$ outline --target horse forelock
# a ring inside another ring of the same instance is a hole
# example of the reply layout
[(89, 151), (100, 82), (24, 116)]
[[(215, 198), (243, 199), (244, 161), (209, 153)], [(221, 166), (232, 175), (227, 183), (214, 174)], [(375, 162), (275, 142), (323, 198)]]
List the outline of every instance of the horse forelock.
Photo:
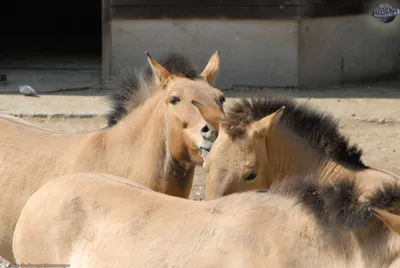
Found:
[[(107, 86), (111, 89), (111, 93), (107, 98), (111, 107), (110, 111), (107, 115), (108, 126), (111, 127), (118, 122), (132, 110), (146, 102), (154, 93), (161, 89), (154, 82), (152, 68), (148, 65), (146, 65), (139, 70), (126, 67), (121, 70), (120, 74), (110, 80)], [(165, 58), (160, 61), (160, 64), (170, 72), (175, 75), (187, 78), (193, 80), (198, 77), (196, 68), (192, 62), (187, 56), (181, 53), (170, 53)]]
[(351, 165), (355, 168), (363, 169), (368, 167), (361, 161), (362, 151), (356, 144), (350, 144), (349, 139), (340, 133), (337, 121), (330, 115), (312, 108), (305, 104), (298, 104), (295, 100), (288, 98), (267, 96), (262, 98), (254, 98), (250, 100), (243, 99), (233, 102), (226, 110), (226, 117), (222, 123), (222, 127), (233, 140), (244, 136), (249, 125), (254, 122), (277, 111), (280, 107), (285, 106), (285, 110), (280, 122), (284, 122), (289, 130), (303, 138), (312, 146), (318, 150), (326, 154), (333, 160), (341, 164)]

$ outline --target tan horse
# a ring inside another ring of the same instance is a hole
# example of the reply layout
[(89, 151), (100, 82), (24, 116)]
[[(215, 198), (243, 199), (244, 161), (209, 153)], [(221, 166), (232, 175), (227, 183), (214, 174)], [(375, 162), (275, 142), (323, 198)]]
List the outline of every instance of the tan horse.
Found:
[(193, 65), (181, 54), (171, 54), (163, 63), (164, 67), (148, 56), (151, 69), (135, 74), (125, 75), (116, 92), (111, 98), (113, 110), (109, 116), (109, 127), (98, 131), (75, 135), (66, 135), (38, 129), (22, 123), (20, 118), (14, 120), (9, 117), (0, 117), (0, 256), (12, 260), (11, 250), (12, 234), (21, 209), (30, 196), (45, 183), (56, 176), (78, 172), (103, 172), (133, 179), (151, 189), (172, 195), (187, 198), (191, 189), (195, 166), (203, 163), (202, 152), (209, 150), (217, 134), (216, 130), (204, 120), (191, 101), (195, 101), (210, 109), (209, 114), (218, 113), (210, 119), (214, 119), (222, 115), (223, 93), (212, 86), (219, 68), (219, 54), (215, 53), (201, 74), (197, 76)]
[(390, 212), (400, 207), (400, 187), (389, 185), (373, 193), (366, 203), (358, 203), (358, 187), (344, 178), (340, 184), (321, 187), (315, 183), (315, 177), (289, 179), (272, 187), (270, 192), (249, 192), (229, 195), (218, 199), (201, 202), (178, 198), (155, 192), (116, 176), (96, 173), (67, 174), (51, 181), (35, 193), (23, 208), (14, 233), (13, 248), (17, 263), (69, 264), (71, 268), (94, 268), (135, 267), (139, 268), (174, 267), (206, 268), (211, 267), (231, 268), (282, 267), (308, 268), (313, 267), (395, 268), (400, 266), (400, 217)]
[(313, 170), (318, 170), (322, 181), (327, 177), (334, 180), (333, 172), (339, 176), (345, 174), (350, 175), (360, 182), (366, 193), (370, 190), (384, 182), (398, 181), (397, 176), (386, 171), (368, 167), (361, 161), (362, 152), (354, 145), (350, 145), (347, 138), (339, 132), (337, 122), (329, 115), (316, 110), (304, 104), (299, 104), (291, 99), (267, 97), (268, 98), (235, 101), (225, 109), (226, 118), (221, 124), (218, 137), (203, 166), (207, 175), (205, 199), (211, 199), (232, 193), (254, 189), (267, 188), (275, 181), (279, 181), (288, 176), (305, 174)]

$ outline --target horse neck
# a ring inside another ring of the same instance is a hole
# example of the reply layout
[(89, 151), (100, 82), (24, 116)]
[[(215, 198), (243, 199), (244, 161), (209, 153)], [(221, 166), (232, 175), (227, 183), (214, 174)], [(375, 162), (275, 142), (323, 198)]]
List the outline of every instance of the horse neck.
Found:
[(167, 145), (165, 112), (163, 104), (163, 91), (157, 92), (141, 106), (130, 113), (116, 125), (106, 131), (106, 147), (105, 151), (108, 152), (108, 159), (115, 159), (110, 162), (119, 167), (119, 170), (115, 170), (116, 175), (122, 176), (133, 179), (154, 190), (176, 196), (185, 197), (189, 195), (191, 185), (193, 178), (195, 166), (191, 163), (178, 163), (169, 153)]
[(354, 172), (328, 158), (325, 154), (314, 147), (305, 139), (294, 133), (283, 124), (278, 124), (276, 128), (266, 137), (266, 153), (267, 157), (266, 174), (266, 183), (268, 187), (272, 182), (277, 180), (279, 181), (287, 177), (305, 174), (312, 172), (318, 172), (321, 180), (335, 180), (336, 177), (347, 176), (354, 173)]

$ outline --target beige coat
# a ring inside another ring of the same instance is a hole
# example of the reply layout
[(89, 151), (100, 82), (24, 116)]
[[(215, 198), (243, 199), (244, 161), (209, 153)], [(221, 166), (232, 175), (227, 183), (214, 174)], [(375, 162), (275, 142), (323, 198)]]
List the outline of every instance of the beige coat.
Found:
[[(304, 179), (286, 180), (286, 185), (277, 186), (272, 192), (250, 192), (231, 195), (214, 200), (201, 202), (182, 199), (155, 192), (116, 176), (94, 173), (80, 173), (67, 175), (53, 180), (45, 185), (31, 197), (23, 209), (14, 234), (13, 248), (17, 263), (47, 263), (70, 264), (72, 268), (111, 268), (116, 267), (153, 268), (157, 267), (224, 268), (282, 267), (305, 268), (345, 268), (394, 268), (400, 265), (400, 217), (377, 210), (380, 214), (371, 214), (371, 205), (358, 204), (351, 198), (357, 193), (353, 184), (344, 184), (329, 188), (314, 189), (317, 185)], [(396, 188), (391, 205), (398, 206), (400, 188)], [(376, 216), (381, 215), (391, 232)], [(382, 207), (380, 203), (371, 199), (373, 205)], [(293, 185), (287, 182), (302, 182)]]

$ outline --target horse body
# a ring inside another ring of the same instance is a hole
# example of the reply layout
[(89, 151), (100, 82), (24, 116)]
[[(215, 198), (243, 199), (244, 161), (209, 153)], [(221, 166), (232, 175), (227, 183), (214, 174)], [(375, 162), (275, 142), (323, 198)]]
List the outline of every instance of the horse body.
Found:
[[(5, 194), (0, 195), (0, 256), (12, 261), (11, 243), (13, 231), (20, 212), (28, 198), (45, 183), (57, 176), (77, 172), (100, 172), (119, 175), (138, 182), (154, 190), (184, 198), (188, 198), (191, 188), (195, 166), (203, 163), (202, 150), (209, 150), (217, 134), (216, 129), (206, 122), (192, 102), (194, 100), (211, 109), (214, 118), (219, 117), (214, 113), (222, 114), (222, 92), (210, 85), (208, 81), (209, 76), (214, 76), (218, 68), (218, 54), (214, 54), (201, 76), (189, 78), (173, 74), (149, 57), (149, 61), (154, 75), (147, 78), (146, 84), (132, 89), (130, 98), (146, 93), (148, 98), (141, 97), (141, 103), (136, 102), (134, 109), (128, 102), (118, 109), (127, 108), (126, 113), (118, 118), (114, 125), (94, 132), (71, 135), (61, 134), (38, 129), (6, 117), (0, 121), (0, 191)], [(176, 63), (176, 55), (171, 62)], [(212, 73), (207, 72), (212, 65)]]
[[(386, 171), (366, 166), (361, 160), (362, 151), (354, 145), (350, 145), (347, 138), (340, 133), (336, 122), (328, 115), (295, 102), (289, 99), (273, 98), (241, 100), (234, 103), (226, 109), (226, 116), (221, 124), (218, 137), (214, 144), (203, 165), (207, 176), (205, 199), (210, 199), (233, 193), (254, 189), (269, 188), (271, 184), (291, 176), (308, 174), (310, 171), (319, 173), (320, 182), (331, 182), (342, 175), (346, 175), (359, 183), (363, 190), (362, 198), (377, 187), (386, 182), (392, 182), (399, 181), (398, 177)], [(339, 176), (330, 176), (335, 173)], [(279, 110), (282, 106), (286, 107)]]
[[(357, 191), (345, 184), (334, 188), (320, 189), (300, 178), (290, 180), (301, 182), (291, 186), (288, 179), (268, 192), (250, 192), (234, 194), (210, 201), (198, 202), (174, 197), (158, 193), (120, 177), (104, 174), (82, 173), (64, 175), (47, 183), (30, 198), (23, 209), (15, 230), (13, 248), (17, 263), (53, 263), (70, 264), (70, 268), (135, 267), (238, 267), (350, 267), (389, 267), (394, 268), (400, 259), (400, 235), (389, 230), (351, 196)], [(400, 204), (399, 195), (393, 194), (395, 206)], [(398, 215), (392, 223), (400, 222)]]

